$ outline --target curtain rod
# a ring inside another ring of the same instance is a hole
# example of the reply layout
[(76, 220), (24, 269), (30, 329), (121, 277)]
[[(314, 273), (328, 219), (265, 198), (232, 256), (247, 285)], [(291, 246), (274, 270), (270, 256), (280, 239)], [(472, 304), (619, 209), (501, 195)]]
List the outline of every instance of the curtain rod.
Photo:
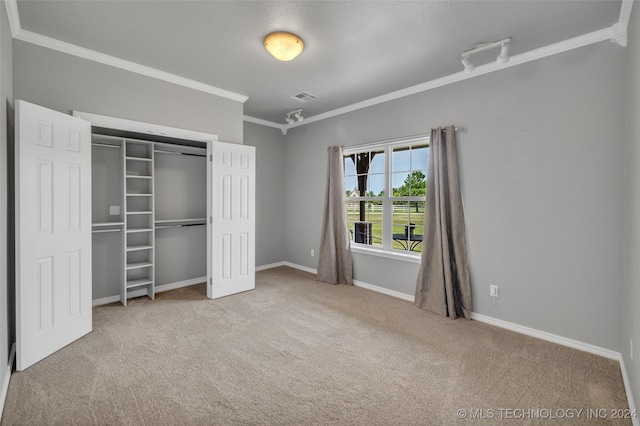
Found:
[[(364, 143), (355, 145), (345, 146), (343, 148), (344, 151), (350, 151), (354, 149), (362, 148), (367, 147), (374, 148), (380, 146), (392, 144), (409, 143), (421, 139), (426, 139), (430, 138), (430, 133), (425, 133), (412, 136), (394, 139), (385, 140), (381, 141)], [(457, 126), (453, 128), (457, 132), (461, 132), (464, 130), (461, 126)], [(444, 127), (443, 130), (447, 130)]]

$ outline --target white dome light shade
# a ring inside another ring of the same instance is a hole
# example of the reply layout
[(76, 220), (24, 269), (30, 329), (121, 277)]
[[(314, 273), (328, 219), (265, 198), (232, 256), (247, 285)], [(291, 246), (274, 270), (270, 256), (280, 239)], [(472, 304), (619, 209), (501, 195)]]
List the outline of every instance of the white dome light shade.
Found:
[(286, 32), (274, 32), (266, 36), (264, 40), (264, 45), (267, 51), (278, 60), (283, 61), (290, 61), (299, 55), (304, 48), (304, 43), (299, 37), (294, 34)]

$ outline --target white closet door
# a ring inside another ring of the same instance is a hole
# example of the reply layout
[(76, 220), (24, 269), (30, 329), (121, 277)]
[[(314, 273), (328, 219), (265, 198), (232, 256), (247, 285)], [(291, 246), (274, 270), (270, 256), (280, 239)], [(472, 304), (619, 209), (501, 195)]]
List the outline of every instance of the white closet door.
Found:
[(209, 245), (207, 294), (209, 298), (217, 298), (253, 289), (255, 288), (255, 147), (218, 142), (208, 143), (210, 189), (209, 202), (210, 221), (208, 228)]
[(92, 287), (91, 255), (91, 165), (90, 122), (19, 100), (16, 104), (16, 316), (17, 370), (23, 370), (91, 331), (92, 327), (91, 295)]

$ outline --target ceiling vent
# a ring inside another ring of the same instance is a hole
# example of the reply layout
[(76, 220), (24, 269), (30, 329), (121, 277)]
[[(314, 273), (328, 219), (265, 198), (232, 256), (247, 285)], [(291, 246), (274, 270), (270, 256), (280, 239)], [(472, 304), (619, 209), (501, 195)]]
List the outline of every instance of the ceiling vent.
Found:
[(313, 100), (317, 98), (316, 96), (306, 92), (301, 92), (301, 93), (294, 95), (293, 98), (299, 101), (304, 102), (308, 102)]

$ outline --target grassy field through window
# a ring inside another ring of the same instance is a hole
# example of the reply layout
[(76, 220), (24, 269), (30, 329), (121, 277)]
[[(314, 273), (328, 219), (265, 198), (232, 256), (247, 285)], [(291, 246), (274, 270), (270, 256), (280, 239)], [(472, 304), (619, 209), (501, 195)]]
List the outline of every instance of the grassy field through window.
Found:
[[(408, 208), (405, 206), (394, 206), (393, 221), (393, 229), (392, 234), (405, 234), (405, 229), (410, 224), (416, 224), (412, 234), (422, 236), (424, 233), (424, 206), (422, 202), (416, 210), (415, 206)], [(371, 223), (372, 235), (372, 245), (382, 247), (382, 210), (377, 208), (371, 209), (367, 208), (365, 221)], [(348, 222), (350, 231), (351, 240), (354, 241), (354, 231), (355, 227), (354, 223), (360, 221), (360, 216), (357, 206), (347, 209)], [(394, 240), (391, 247), (396, 250), (407, 250), (407, 243)], [(413, 252), (421, 252), (422, 248), (422, 243), (415, 245)]]

